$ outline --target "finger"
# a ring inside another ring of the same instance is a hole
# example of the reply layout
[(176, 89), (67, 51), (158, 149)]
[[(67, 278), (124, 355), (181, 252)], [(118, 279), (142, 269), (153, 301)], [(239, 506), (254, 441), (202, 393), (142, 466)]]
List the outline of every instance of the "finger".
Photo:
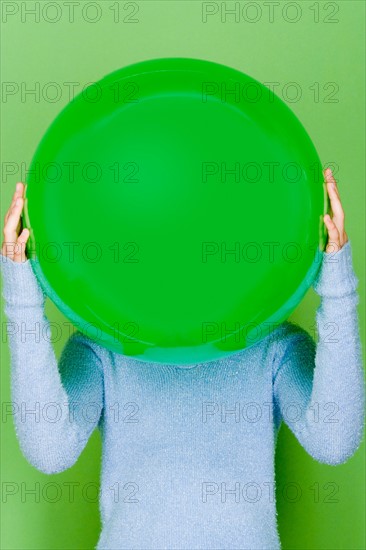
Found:
[(337, 226), (333, 221), (327, 213), (324, 217), (324, 222), (327, 228), (328, 234), (328, 239), (326, 249), (327, 253), (331, 252), (335, 252), (339, 250), (341, 245), (340, 244), (340, 235)]
[(15, 190), (13, 194), (11, 203), (9, 209), (10, 211), (11, 209), (11, 207), (14, 206), (15, 201), (18, 196), (23, 196), (25, 187), (24, 186), (21, 182), (18, 182), (16, 185)]
[(347, 241), (348, 237), (345, 231), (345, 217), (339, 194), (337, 183), (330, 168), (328, 168), (324, 173), (326, 180), (330, 182), (332, 190), (336, 192), (338, 198), (339, 199), (335, 201), (338, 206), (335, 213), (331, 207), (330, 215), (338, 230), (340, 239), (340, 244), (341, 248)]
[(16, 183), (16, 188), (12, 198), (12, 201), (8, 210), (5, 215), (5, 223), (6, 223), (13, 207), (14, 207), (17, 198), (19, 197), (23, 197), (25, 188), (24, 184), (20, 182)]
[(344, 220), (344, 213), (340, 198), (339, 192), (338, 191), (336, 182), (332, 173), (331, 169), (327, 169), (325, 172), (326, 183), (327, 185), (327, 190), (330, 201), (333, 214), (334, 221), (338, 226), (340, 230), (342, 229), (339, 226), (343, 224)]
[(340, 196), (338, 186), (331, 169), (329, 168), (327, 169), (326, 169), (324, 173), (327, 186), (327, 190), (328, 188), (331, 196), (329, 197), (338, 198), (339, 202), (340, 200)]
[(20, 220), (20, 216), (22, 211), (24, 200), (22, 197), (17, 197), (17, 198), (10, 212), (6, 223), (4, 227), (4, 235), (5, 239), (9, 242), (15, 242), (17, 238), (17, 230)]
[(26, 228), (24, 228), (18, 238), (15, 245), (14, 252), (13, 261), (18, 262), (22, 262), (26, 261), (26, 243), (29, 237), (30, 231)]

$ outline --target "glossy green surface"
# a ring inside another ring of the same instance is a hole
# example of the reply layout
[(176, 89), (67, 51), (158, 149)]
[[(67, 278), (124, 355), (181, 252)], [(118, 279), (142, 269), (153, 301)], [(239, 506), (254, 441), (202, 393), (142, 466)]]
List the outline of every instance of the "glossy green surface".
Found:
[(320, 266), (319, 251), (324, 249), (325, 239), (322, 218), (328, 207), (319, 157), (306, 131), (290, 109), (268, 89), (245, 74), (225, 66), (195, 59), (167, 58), (138, 63), (112, 73), (69, 103), (49, 128), (35, 153), (27, 180), (24, 222), (31, 231), (28, 252), (40, 284), (67, 318), (81, 331), (111, 350), (145, 360), (179, 364), (210, 361), (228, 355), (257, 342), (290, 315), (309, 287)]

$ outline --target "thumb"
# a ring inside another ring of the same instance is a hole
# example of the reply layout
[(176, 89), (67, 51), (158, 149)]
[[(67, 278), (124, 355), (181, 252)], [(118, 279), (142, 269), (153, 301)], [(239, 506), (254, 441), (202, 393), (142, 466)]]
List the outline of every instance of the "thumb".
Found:
[(14, 251), (14, 261), (17, 262), (24, 262), (27, 260), (25, 251), (26, 245), (27, 242), (30, 234), (29, 229), (25, 228), (24, 227), (17, 239), (15, 244)]

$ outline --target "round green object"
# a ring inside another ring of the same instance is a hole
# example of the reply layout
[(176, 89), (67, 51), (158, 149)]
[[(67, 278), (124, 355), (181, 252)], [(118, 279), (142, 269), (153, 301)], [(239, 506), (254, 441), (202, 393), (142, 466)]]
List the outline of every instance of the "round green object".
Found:
[(27, 251), (35, 273), (44, 291), (75, 327), (110, 350), (142, 360), (175, 365), (202, 363), (222, 358), (257, 343), (290, 315), (314, 280), (326, 242), (323, 218), (329, 206), (319, 157), (305, 129), (289, 108), (270, 90), (252, 78), (232, 68), (204, 60), (184, 58), (165, 58), (145, 61), (117, 70), (84, 90), (65, 107), (50, 126), (37, 149), (27, 176), (23, 224), (31, 230)]

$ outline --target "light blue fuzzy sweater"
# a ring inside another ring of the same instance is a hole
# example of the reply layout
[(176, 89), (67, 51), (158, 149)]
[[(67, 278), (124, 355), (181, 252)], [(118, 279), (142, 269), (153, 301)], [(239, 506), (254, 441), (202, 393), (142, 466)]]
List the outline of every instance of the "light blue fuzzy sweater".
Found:
[(75, 463), (94, 429), (100, 428), (103, 443), (100, 506), (103, 527), (97, 549), (153, 550), (280, 549), (274, 493), (274, 455), (277, 432), (283, 419), (309, 454), (318, 461), (332, 465), (343, 463), (356, 452), (363, 437), (365, 395), (357, 310), (357, 280), (352, 267), (351, 245), (349, 241), (335, 256), (323, 254), (321, 270), (313, 286), (322, 299), (316, 314), (318, 333), (317, 345), (305, 329), (286, 321), (262, 341), (228, 358), (194, 366), (162, 365), (144, 362), (108, 351), (76, 330), (68, 340), (58, 362), (50, 341), (49, 323), (44, 314), (45, 297), (33, 273), (29, 260), (20, 264), (0, 256), (8, 336), (11, 353), (11, 377), (15, 427), (22, 451), (29, 462), (43, 472), (50, 474), (63, 471)]

